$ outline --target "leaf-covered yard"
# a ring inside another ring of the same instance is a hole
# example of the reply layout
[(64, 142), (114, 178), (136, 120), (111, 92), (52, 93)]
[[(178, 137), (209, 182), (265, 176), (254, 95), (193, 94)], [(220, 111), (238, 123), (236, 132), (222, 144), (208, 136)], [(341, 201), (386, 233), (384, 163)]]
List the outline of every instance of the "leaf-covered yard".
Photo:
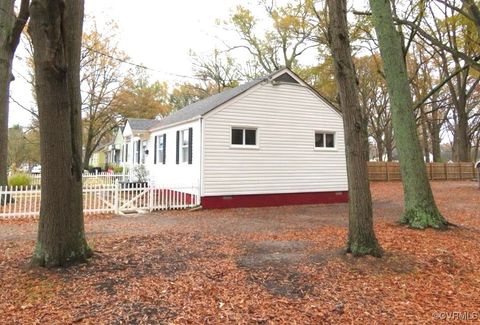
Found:
[(134, 216), (91, 217), (86, 220), (87, 236), (96, 253), (90, 263), (63, 270), (42, 270), (28, 268), (35, 237), (35, 222), (0, 222), (0, 314), (4, 323), (144, 323), (251, 323), (388, 322), (435, 323), (457, 311), (475, 319), (480, 311), (480, 191), (474, 181), (458, 182), (433, 182), (432, 186), (441, 210), (447, 218), (458, 226), (444, 232), (411, 230), (395, 223), (402, 209), (401, 183), (373, 183), (375, 230), (386, 253), (383, 259), (369, 258), (355, 259), (342, 253), (346, 236), (347, 204), (187, 212), (183, 211)]

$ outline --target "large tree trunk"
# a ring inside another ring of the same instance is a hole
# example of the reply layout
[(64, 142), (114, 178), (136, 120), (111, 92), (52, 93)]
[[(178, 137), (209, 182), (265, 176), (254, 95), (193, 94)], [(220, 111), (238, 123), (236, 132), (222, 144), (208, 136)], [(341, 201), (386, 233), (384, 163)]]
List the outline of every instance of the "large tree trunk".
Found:
[(409, 83), (402, 48), (402, 41), (393, 24), (392, 13), (389, 0), (370, 0), (373, 21), (377, 35), (390, 97), (392, 116), (396, 145), (399, 155), (405, 200), (405, 209), (401, 218), (401, 222), (407, 224), (411, 227), (424, 229), (428, 227), (439, 228), (446, 228), (448, 223), (440, 213), (436, 205), (427, 176), (422, 151), (416, 131), (416, 123), (413, 111), (413, 102), (409, 87)]
[(15, 16), (14, 9), (14, 0), (2, 0), (0, 3), (0, 186), (7, 185), (8, 155), (8, 128), (9, 106), (10, 84), (13, 79), (12, 72), (13, 57), (19, 42), (20, 36), (28, 18), (28, 0), (22, 0), (18, 17)]
[(81, 133), (79, 72), (80, 52), (83, 18), (83, 0), (33, 0), (30, 8), (31, 18), (29, 29), (34, 48), (35, 83), (39, 112), (41, 160), (42, 164), (42, 176), (41, 207), (37, 241), (33, 257), (33, 264), (41, 266), (63, 266), (84, 261), (92, 254), (85, 239), (82, 205)]
[(329, 12), (329, 32), (331, 40), (331, 48), (335, 65), (335, 74), (339, 88), (340, 102), (344, 122), (349, 198), (349, 227), (347, 247), (347, 251), (356, 256), (366, 255), (381, 256), (382, 252), (375, 235), (373, 227), (372, 206), (371, 194), (369, 185), (367, 165), (368, 157), (368, 147), (367, 124), (358, 99), (358, 87), (350, 49), (346, 13), (346, 0), (328, 0)]

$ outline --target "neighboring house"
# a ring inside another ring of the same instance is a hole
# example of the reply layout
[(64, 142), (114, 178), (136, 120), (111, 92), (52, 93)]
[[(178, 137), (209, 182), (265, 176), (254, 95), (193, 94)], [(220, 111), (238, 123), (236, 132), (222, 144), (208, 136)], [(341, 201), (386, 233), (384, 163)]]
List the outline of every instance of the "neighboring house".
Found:
[(106, 159), (106, 155), (105, 146), (101, 146), (93, 153), (90, 159), (89, 164), (92, 167), (100, 168), (104, 168), (105, 167)]
[(123, 134), (123, 128), (118, 128), (115, 134), (115, 138), (111, 141), (105, 144), (99, 146), (95, 152), (92, 155), (88, 164), (92, 167), (96, 167), (104, 169), (109, 166), (113, 166), (120, 165), (122, 161), (121, 158), (123, 142), (124, 141)]
[(118, 128), (115, 134), (115, 138), (109, 143), (107, 145), (105, 149), (106, 151), (106, 165), (110, 166), (114, 166), (120, 165), (121, 161), (121, 157), (122, 149), (124, 143), (123, 132), (124, 127)]
[(199, 188), (202, 207), (215, 208), (344, 202), (348, 200), (348, 190), (342, 117), (335, 107), (288, 69), (282, 69), (266, 77), (257, 79), (192, 104), (161, 120), (147, 120), (129, 119), (124, 130), (124, 164), (128, 167), (144, 164), (148, 171), (151, 181), (159, 185), (176, 189), (185, 188), (185, 193), (193, 186)]
[(146, 164), (146, 158), (148, 154), (148, 150), (147, 146), (149, 141), (150, 135), (149, 129), (157, 123), (157, 120), (143, 119), (128, 119), (123, 130), (123, 145), (121, 159), (125, 171), (132, 171), (135, 166)]

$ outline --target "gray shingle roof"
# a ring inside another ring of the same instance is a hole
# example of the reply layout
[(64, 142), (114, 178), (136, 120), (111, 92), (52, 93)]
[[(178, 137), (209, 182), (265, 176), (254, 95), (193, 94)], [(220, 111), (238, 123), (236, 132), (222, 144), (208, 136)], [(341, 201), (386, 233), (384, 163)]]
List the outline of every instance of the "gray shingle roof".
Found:
[(193, 118), (202, 116), (221, 105), (236, 97), (241, 94), (265, 80), (269, 78), (269, 76), (265, 76), (243, 84), (231, 89), (226, 90), (222, 92), (191, 104), (169, 115), (161, 120), (157, 120), (149, 129), (153, 129), (162, 127), (179, 122), (185, 121)]
[(152, 127), (154, 124), (158, 122), (158, 120), (150, 119), (145, 119), (129, 118), (128, 121), (133, 132), (134, 131), (140, 132), (144, 131), (148, 131), (148, 129)]
[[(226, 90), (222, 92), (191, 104), (175, 112), (160, 120), (148, 119), (128, 119), (132, 130), (139, 132), (151, 131), (155, 129), (164, 127), (173, 124), (185, 121), (202, 116), (223, 104), (229, 101), (264, 81), (269, 79), (280, 71), (285, 70), (293, 74), (289, 69), (283, 68), (270, 74), (248, 82), (231, 89)], [(316, 93), (320, 97), (329, 105), (334, 109), (338, 111), (338, 109), (311, 87), (309, 88)], [(295, 81), (290, 77), (281, 75), (277, 78), (281, 81)]]

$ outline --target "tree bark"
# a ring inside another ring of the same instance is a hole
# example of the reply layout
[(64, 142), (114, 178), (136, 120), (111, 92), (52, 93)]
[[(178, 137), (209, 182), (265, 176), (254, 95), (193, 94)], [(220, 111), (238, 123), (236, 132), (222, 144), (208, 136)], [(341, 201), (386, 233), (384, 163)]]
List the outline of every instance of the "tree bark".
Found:
[(329, 32), (337, 82), (339, 87), (340, 103), (342, 109), (344, 126), (349, 194), (349, 226), (347, 250), (355, 256), (370, 255), (379, 257), (383, 254), (374, 232), (371, 194), (369, 186), (367, 163), (368, 159), (368, 146), (367, 125), (365, 115), (361, 108), (358, 97), (358, 85), (351, 55), (346, 14), (346, 0), (328, 0), (329, 14)]
[(400, 222), (407, 224), (411, 227), (423, 229), (429, 227), (442, 229), (447, 227), (448, 223), (440, 213), (436, 205), (427, 176), (422, 151), (416, 131), (416, 123), (413, 111), (413, 102), (409, 87), (409, 82), (405, 64), (402, 53), (402, 42), (394, 26), (390, 4), (390, 0), (370, 0), (373, 22), (377, 35), (391, 102), (392, 120), (396, 145), (398, 151), (404, 192), (404, 211)]
[(65, 266), (78, 262), (84, 262), (92, 253), (86, 242), (84, 231), (82, 191), (80, 89), (79, 66), (84, 4), (82, 0), (33, 0), (30, 7), (31, 19), (29, 30), (34, 47), (35, 85), (39, 114), (41, 160), (42, 164), (42, 177), (41, 206), (37, 240), (32, 260), (33, 265), (48, 267), (57, 266)]
[(385, 149), (387, 157), (387, 161), (389, 162), (393, 161), (394, 140), (393, 138), (394, 138), (391, 125), (389, 125), (385, 130)]
[(443, 122), (439, 120), (441, 115), (437, 102), (438, 98), (434, 93), (433, 97), (432, 110), (433, 110), (431, 118), (429, 122), (429, 131), (431, 140), (432, 150), (433, 162), (442, 162), (441, 151), (441, 144), (440, 133)]
[(0, 186), (7, 185), (7, 179), (8, 163), (7, 159), (8, 153), (8, 129), (9, 107), (10, 84), (13, 79), (12, 69), (14, 54), (18, 45), (21, 33), (25, 25), (29, 15), (28, 6), (28, 0), (22, 0), (20, 7), (20, 11), (17, 18), (14, 12), (14, 0), (0, 1)]

